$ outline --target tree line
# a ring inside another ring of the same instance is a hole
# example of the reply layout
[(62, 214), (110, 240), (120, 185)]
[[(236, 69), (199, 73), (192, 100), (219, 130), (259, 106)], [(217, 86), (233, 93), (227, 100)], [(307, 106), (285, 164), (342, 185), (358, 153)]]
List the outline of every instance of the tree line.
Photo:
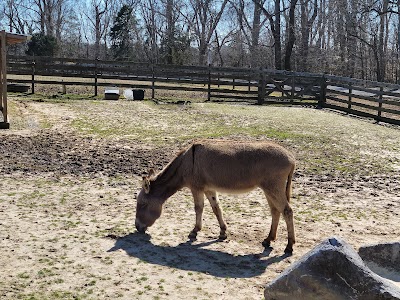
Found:
[(51, 55), (61, 57), (88, 58), (106, 60), (123, 60), (170, 64), (188, 64), (279, 69), (304, 72), (325, 73), (355, 78), (400, 83), (399, 55), (400, 51), (400, 0), (130, 0), (126, 1), (110, 0), (4, 0), (0, 5), (0, 26), (10, 32), (32, 35), (32, 39), (25, 45), (12, 47), (9, 51), (38, 55)]

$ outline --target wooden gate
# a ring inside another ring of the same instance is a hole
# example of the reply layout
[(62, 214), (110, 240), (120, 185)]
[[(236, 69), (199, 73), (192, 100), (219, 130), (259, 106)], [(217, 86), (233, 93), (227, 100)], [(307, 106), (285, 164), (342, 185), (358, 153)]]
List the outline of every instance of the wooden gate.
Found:
[(266, 102), (282, 102), (282, 100), (291, 101), (305, 99), (317, 101), (323, 101), (325, 81), (324, 77), (318, 74), (294, 72), (280, 71), (273, 70), (275, 71), (265, 70), (263, 76), (263, 86), (265, 86), (265, 92), (263, 90), (264, 98), (268, 98)]

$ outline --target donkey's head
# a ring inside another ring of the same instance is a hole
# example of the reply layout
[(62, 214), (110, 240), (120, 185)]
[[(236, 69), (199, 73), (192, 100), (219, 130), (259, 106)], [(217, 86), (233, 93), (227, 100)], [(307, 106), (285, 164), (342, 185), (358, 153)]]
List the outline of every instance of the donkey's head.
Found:
[(135, 224), (136, 228), (139, 232), (143, 233), (160, 217), (162, 210), (162, 201), (156, 196), (151, 192), (151, 175), (153, 174), (152, 171), (150, 177), (143, 177), (142, 188), (137, 198), (137, 203)]

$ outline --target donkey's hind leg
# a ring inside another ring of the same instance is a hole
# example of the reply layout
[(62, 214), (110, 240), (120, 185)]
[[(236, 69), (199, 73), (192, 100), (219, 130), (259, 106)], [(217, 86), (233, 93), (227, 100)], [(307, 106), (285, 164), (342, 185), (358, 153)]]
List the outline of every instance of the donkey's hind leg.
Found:
[[(288, 243), (285, 249), (285, 253), (290, 254), (293, 252), (293, 245), (295, 242), (295, 237), (293, 216), (293, 212), (287, 199), (287, 196), (284, 189), (279, 190), (272, 188), (267, 188), (263, 187), (264, 192), (268, 200), (271, 209), (272, 219), (271, 230), (269, 236), (264, 240), (263, 245), (268, 247), (270, 242), (276, 238), (276, 233), (279, 220), (279, 216), (281, 213), (286, 223), (288, 235)], [(274, 186), (280, 186), (278, 184)]]
[(277, 236), (277, 229), (280, 217), (280, 213), (278, 209), (268, 200), (268, 201), (270, 208), (272, 219), (270, 230), (270, 231), (267, 237), (262, 243), (263, 246), (266, 247), (270, 247), (270, 245), (271, 241), (275, 241)]
[(227, 226), (225, 222), (223, 217), (223, 213), (219, 205), (218, 194), (214, 191), (206, 191), (205, 194), (209, 201), (211, 205), (213, 211), (216, 216), (219, 223), (220, 228), (220, 232), (219, 239), (223, 240), (227, 238), (227, 236), (226, 232)]
[(202, 191), (192, 190), (192, 193), (194, 201), (195, 211), (196, 217), (196, 221), (194, 229), (190, 232), (189, 236), (189, 239), (196, 239), (197, 235), (197, 232), (201, 230), (202, 228), (202, 217), (204, 206), (204, 194)]

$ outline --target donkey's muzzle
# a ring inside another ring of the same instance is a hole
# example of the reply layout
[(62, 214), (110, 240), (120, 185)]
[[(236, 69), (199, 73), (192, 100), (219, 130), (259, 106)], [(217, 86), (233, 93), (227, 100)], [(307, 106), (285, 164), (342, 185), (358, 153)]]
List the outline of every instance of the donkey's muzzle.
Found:
[(146, 226), (142, 224), (138, 221), (136, 221), (135, 224), (135, 226), (138, 232), (141, 233), (145, 233), (146, 229), (147, 231), (147, 226)]

